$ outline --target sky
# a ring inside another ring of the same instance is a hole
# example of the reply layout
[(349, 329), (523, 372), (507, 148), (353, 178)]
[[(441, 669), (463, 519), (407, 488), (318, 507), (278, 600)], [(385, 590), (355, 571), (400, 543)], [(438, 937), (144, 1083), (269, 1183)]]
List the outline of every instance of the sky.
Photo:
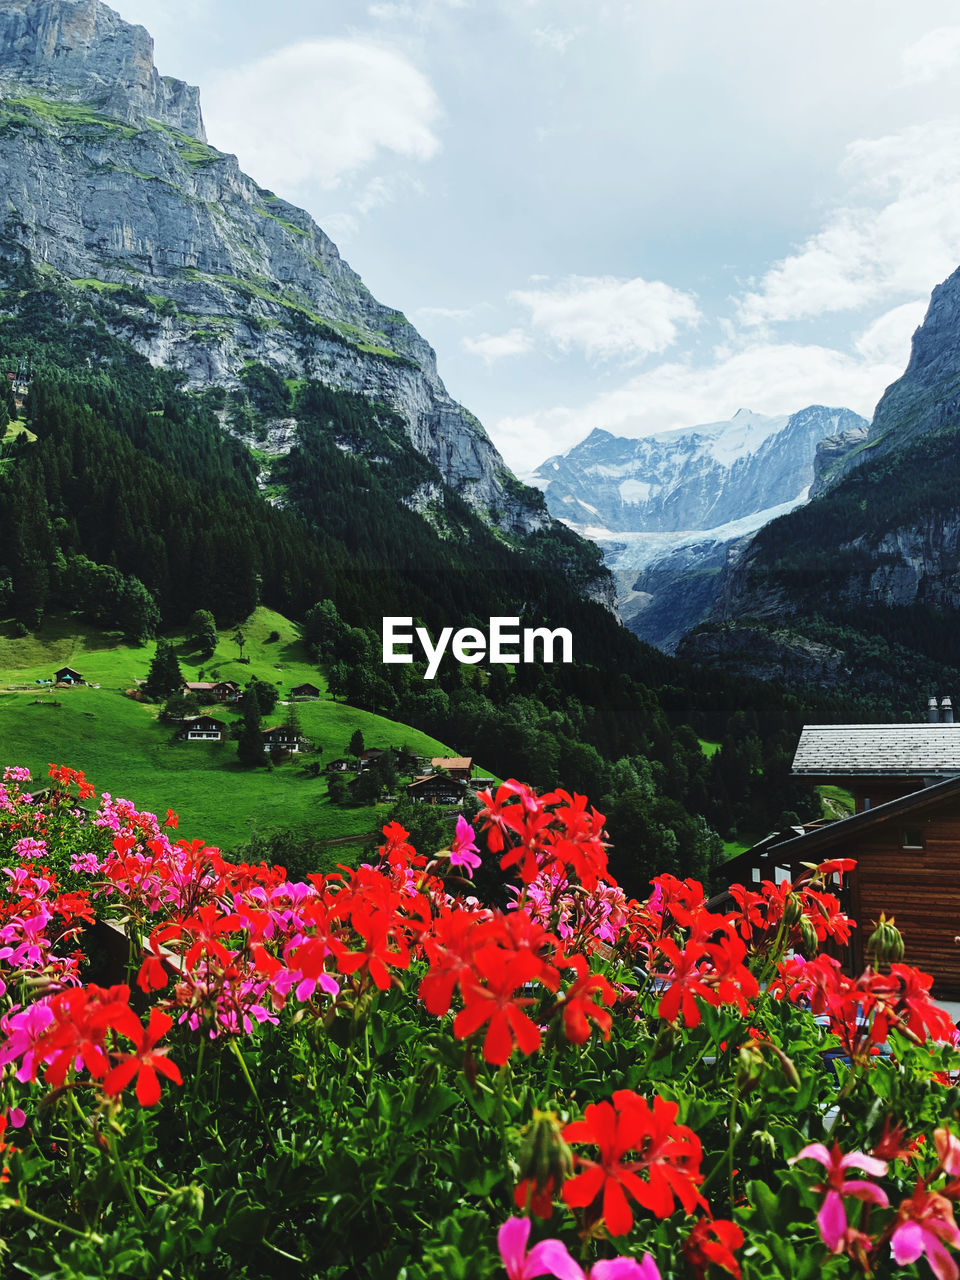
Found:
[(960, 265), (960, 11), (952, 0), (804, 0), (788, 5), (759, 0), (339, 0), (111, 0), (118, 13), (152, 31), (159, 71), (199, 85), (208, 139), (236, 155), (255, 180), (309, 210), (379, 300), (405, 313), (437, 351), (439, 371), (449, 391), (478, 416), (510, 466), (522, 476), (599, 428), (630, 437), (729, 418), (740, 408), (781, 415), (815, 403), (849, 407), (869, 417), (884, 388), (902, 372), (933, 287)]

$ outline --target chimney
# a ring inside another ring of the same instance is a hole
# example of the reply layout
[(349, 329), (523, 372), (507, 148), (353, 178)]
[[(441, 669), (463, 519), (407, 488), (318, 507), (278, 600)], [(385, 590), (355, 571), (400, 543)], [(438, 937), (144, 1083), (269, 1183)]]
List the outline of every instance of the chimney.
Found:
[(928, 702), (928, 723), (939, 723), (939, 713), (938, 700), (936, 696), (930, 695)]
[(947, 696), (941, 700), (941, 719), (942, 723), (950, 724), (954, 723), (954, 716), (951, 697)]

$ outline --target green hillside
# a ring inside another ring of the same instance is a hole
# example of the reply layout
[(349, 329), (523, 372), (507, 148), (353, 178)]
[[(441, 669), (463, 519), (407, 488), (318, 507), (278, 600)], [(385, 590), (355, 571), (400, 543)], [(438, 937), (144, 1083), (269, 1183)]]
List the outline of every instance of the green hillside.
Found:
[[(376, 829), (390, 806), (335, 807), (328, 802), (325, 779), (304, 777), (302, 760), (293, 759), (272, 769), (245, 769), (238, 764), (236, 743), (175, 743), (175, 727), (158, 722), (158, 706), (133, 700), (124, 693), (146, 676), (155, 645), (125, 645), (118, 635), (91, 630), (73, 620), (52, 616), (36, 634), (15, 638), (9, 625), (0, 627), (0, 764), (25, 764), (40, 778), (51, 760), (82, 769), (98, 788), (134, 799), (138, 805), (164, 815), (170, 806), (180, 814), (179, 834), (229, 848), (248, 839), (253, 831), (265, 834), (280, 828), (308, 829), (321, 839), (363, 833)], [(321, 700), (297, 704), (304, 734), (322, 749), (321, 764), (344, 754), (352, 732), (359, 727), (368, 746), (406, 746), (420, 755), (451, 754), (448, 746), (410, 727), (329, 699), (323, 677), (311, 660), (294, 624), (268, 609), (260, 608), (242, 625), (246, 663), (240, 664), (232, 628), (222, 632), (214, 656), (201, 663), (179, 636), (172, 636), (185, 680), (228, 678), (243, 684), (253, 677), (279, 685), (281, 693), (307, 681), (322, 689)], [(64, 664), (76, 668), (91, 687), (61, 689), (39, 684)], [(279, 707), (268, 723), (281, 722), (285, 708)], [(230, 721), (236, 713), (219, 710), (213, 713)]]

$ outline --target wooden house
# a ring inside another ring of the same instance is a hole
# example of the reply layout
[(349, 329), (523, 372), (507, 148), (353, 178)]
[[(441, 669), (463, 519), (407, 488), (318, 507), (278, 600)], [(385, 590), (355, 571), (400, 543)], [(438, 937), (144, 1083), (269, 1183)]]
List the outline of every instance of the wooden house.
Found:
[(949, 698), (940, 706), (931, 698), (927, 724), (806, 725), (794, 756), (793, 775), (815, 785), (829, 783), (851, 790), (856, 812), (846, 819), (791, 829), (771, 836), (718, 870), (723, 882), (752, 885), (765, 878), (777, 882), (797, 877), (810, 864), (836, 858), (854, 858), (858, 865), (844, 882), (843, 907), (856, 923), (846, 960), (857, 973), (865, 963), (865, 944), (882, 912), (893, 917), (905, 940), (907, 962), (934, 975), (934, 991), (941, 998), (960, 996), (960, 946), (954, 940), (960, 933), (960, 724), (954, 722)]
[(301, 733), (286, 726), (278, 726), (263, 731), (264, 750), (271, 753), (277, 752), (300, 753), (309, 749), (311, 744)]
[(795, 878), (810, 864), (836, 858), (854, 858), (858, 866), (846, 877), (844, 909), (858, 924), (852, 935), (848, 958), (852, 972), (860, 972), (865, 964), (865, 944), (882, 912), (893, 918), (905, 941), (905, 961), (933, 975), (935, 994), (941, 998), (960, 998), (960, 945), (955, 940), (960, 931), (960, 777), (953, 777), (808, 831), (759, 846), (725, 864), (720, 870), (725, 883), (740, 883), (750, 887), (763, 879), (778, 881)]
[(472, 775), (473, 761), (472, 757), (436, 757), (431, 760), (432, 767), (436, 770), (444, 770), (453, 778), (466, 782), (470, 781)]
[(376, 764), (378, 760), (386, 754), (385, 749), (373, 748), (369, 748), (364, 751), (359, 758), (358, 772), (362, 772)]
[(448, 805), (460, 805), (465, 797), (466, 785), (463, 781), (439, 774), (431, 774), (414, 779), (406, 788), (408, 798), (413, 802)]
[(938, 721), (915, 724), (815, 725), (804, 726), (793, 763), (792, 776), (815, 785), (830, 783), (851, 790), (857, 813), (948, 778), (960, 775), (960, 723)]
[(206, 681), (185, 682), (182, 691), (185, 696), (193, 695), (201, 702), (236, 702), (240, 695), (240, 686), (234, 681), (227, 680), (214, 682)]
[(182, 727), (177, 736), (178, 740), (189, 741), (223, 741), (228, 737), (227, 725), (223, 722), (207, 715), (187, 716), (181, 722)]
[(298, 699), (316, 699), (320, 697), (320, 691), (318, 687), (309, 683), (304, 683), (295, 687), (290, 690), (290, 697)]
[(324, 772), (328, 774), (348, 772), (351, 768), (351, 762), (347, 759), (343, 758), (339, 758), (329, 762), (325, 767)]
[(84, 679), (80, 673), (73, 669), (68, 667), (63, 667), (56, 672), (54, 678), (54, 683), (69, 685), (86, 683)]

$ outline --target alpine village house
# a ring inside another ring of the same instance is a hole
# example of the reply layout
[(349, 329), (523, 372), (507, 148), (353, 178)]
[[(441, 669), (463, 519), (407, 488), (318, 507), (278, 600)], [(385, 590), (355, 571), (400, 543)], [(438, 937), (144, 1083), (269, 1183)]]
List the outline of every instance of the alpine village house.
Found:
[(856, 860), (856, 868), (845, 877), (840, 900), (856, 924), (845, 960), (853, 972), (860, 972), (866, 963), (865, 944), (882, 912), (894, 920), (904, 939), (907, 961), (934, 976), (933, 993), (941, 998), (960, 998), (960, 723), (955, 722), (951, 700), (930, 698), (927, 723), (804, 726), (793, 762), (792, 775), (813, 785), (832, 784), (852, 792), (855, 812), (842, 820), (816, 823), (774, 834), (723, 866), (725, 881), (751, 887), (766, 879), (778, 882), (796, 878), (811, 864), (842, 857)]

